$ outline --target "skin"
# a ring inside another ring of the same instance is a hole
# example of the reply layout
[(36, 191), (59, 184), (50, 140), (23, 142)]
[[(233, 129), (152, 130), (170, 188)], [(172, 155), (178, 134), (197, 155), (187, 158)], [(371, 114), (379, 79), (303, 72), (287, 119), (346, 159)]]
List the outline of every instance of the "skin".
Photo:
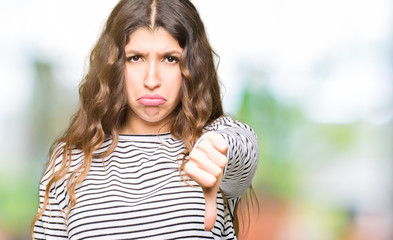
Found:
[(210, 231), (215, 225), (217, 214), (217, 205), (216, 207), (217, 196), (223, 175), (223, 170), (227, 164), (228, 161), (226, 156), (228, 145), (224, 139), (218, 134), (214, 132), (207, 132), (202, 137), (203, 139), (194, 147), (189, 156), (189, 160), (185, 165), (184, 170), (190, 178), (197, 182), (202, 188), (205, 200), (205, 230)]
[[(152, 30), (145, 28), (139, 28), (130, 35), (130, 39), (125, 47), (125, 51), (127, 59), (125, 66), (125, 81), (128, 99), (128, 103), (131, 110), (127, 118), (127, 122), (120, 132), (127, 134), (153, 134), (161, 132), (166, 132), (170, 130), (170, 125), (169, 120), (179, 102), (182, 79), (180, 67), (178, 61), (183, 51), (176, 40), (163, 28)], [(227, 143), (219, 134), (212, 132), (208, 132), (203, 135), (201, 140), (194, 147), (189, 156), (189, 160), (185, 165), (184, 170), (188, 176), (199, 184), (202, 188), (205, 200), (205, 230), (209, 231), (213, 228), (216, 221), (217, 213), (216, 200), (217, 202), (217, 194), (223, 175), (223, 170), (227, 163), (227, 159), (226, 155), (228, 147)], [(155, 96), (160, 95), (161, 99), (142, 99), (146, 95), (151, 96)]]

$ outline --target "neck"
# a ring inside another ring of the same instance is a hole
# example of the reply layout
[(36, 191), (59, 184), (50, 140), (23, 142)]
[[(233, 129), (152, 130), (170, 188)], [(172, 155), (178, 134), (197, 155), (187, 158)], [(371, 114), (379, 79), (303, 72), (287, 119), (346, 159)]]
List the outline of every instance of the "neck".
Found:
[(152, 123), (146, 122), (139, 118), (131, 118), (129, 117), (125, 124), (121, 127), (119, 133), (122, 134), (135, 134), (139, 135), (148, 134), (156, 134), (170, 132), (170, 127), (171, 127), (169, 119), (164, 120), (166, 121), (161, 121)]
[(170, 132), (170, 127), (167, 125), (161, 126), (159, 127), (153, 126), (150, 128), (138, 128), (129, 126), (125, 125), (127, 126), (122, 127), (119, 132), (121, 134), (134, 134), (138, 135), (149, 134), (156, 134)]

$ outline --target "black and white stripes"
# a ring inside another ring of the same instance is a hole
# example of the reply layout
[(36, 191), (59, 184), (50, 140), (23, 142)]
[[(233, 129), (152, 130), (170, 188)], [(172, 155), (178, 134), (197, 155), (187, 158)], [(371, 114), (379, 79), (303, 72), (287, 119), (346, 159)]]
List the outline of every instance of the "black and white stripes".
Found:
[[(215, 131), (221, 134), (229, 144), (228, 158), (229, 162), (226, 168), (221, 186), (229, 202), (229, 209), (225, 209), (221, 193), (218, 194), (217, 205), (217, 222), (211, 231), (204, 231), (204, 197), (201, 189), (194, 181), (189, 182), (195, 187), (188, 186), (181, 180), (178, 169), (178, 155), (186, 149), (181, 141), (172, 137), (170, 133), (155, 135), (120, 135), (117, 147), (106, 159), (93, 159), (90, 171), (83, 183), (76, 188), (77, 205), (73, 208), (66, 221), (64, 209), (68, 206), (69, 199), (65, 191), (66, 181), (58, 181), (50, 191), (50, 203), (45, 210), (44, 214), (36, 223), (34, 230), (34, 239), (216, 239), (236, 239), (232, 223), (231, 214), (234, 206), (240, 196), (249, 186), (256, 168), (258, 157), (258, 146), (255, 134), (248, 126), (228, 117), (221, 117), (205, 129), (209, 131)], [(83, 154), (75, 149), (72, 156), (73, 160), (70, 171), (76, 168), (83, 159)], [(40, 185), (40, 208), (42, 205), (45, 189), (50, 173), (44, 175)], [(103, 151), (111, 144), (109, 138), (98, 151)], [(55, 164), (60, 164), (59, 158)]]

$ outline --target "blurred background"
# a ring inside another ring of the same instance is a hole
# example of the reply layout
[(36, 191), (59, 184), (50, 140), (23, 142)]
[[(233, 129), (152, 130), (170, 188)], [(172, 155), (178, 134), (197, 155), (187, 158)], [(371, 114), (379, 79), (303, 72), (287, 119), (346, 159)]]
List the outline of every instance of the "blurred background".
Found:
[[(193, 0), (205, 23), (211, 44), (220, 57), (219, 73), (223, 86), (223, 100), (226, 113), (251, 125), (257, 133), (260, 141), (260, 161), (253, 185), (259, 200), (249, 219), (246, 215), (242, 220), (250, 227), (241, 229), (240, 239), (285, 240), (393, 240), (393, 0), (249, 0), (240, 1), (230, 0)], [(0, 129), (2, 136), (0, 141), (0, 239), (30, 239), (29, 226), (38, 209), (38, 183), (48, 157), (48, 150), (53, 140), (63, 132), (78, 104), (78, 84), (86, 70), (86, 59), (100, 32), (106, 19), (118, 0), (97, 1), (19, 0), (9, 1), (1, 0), (0, 5)]]

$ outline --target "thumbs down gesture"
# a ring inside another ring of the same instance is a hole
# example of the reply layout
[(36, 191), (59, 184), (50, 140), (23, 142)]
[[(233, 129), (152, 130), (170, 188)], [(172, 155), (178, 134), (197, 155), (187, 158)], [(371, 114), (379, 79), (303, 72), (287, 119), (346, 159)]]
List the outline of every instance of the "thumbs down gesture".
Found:
[(215, 225), (217, 214), (217, 208), (216, 204), (217, 200), (217, 195), (223, 175), (223, 171), (228, 162), (226, 154), (228, 149), (228, 145), (221, 135), (214, 132), (207, 132), (198, 141), (189, 155), (189, 161), (184, 165), (184, 170), (189, 177), (199, 184), (203, 191), (205, 202), (205, 214), (204, 223), (206, 231), (210, 231)]

